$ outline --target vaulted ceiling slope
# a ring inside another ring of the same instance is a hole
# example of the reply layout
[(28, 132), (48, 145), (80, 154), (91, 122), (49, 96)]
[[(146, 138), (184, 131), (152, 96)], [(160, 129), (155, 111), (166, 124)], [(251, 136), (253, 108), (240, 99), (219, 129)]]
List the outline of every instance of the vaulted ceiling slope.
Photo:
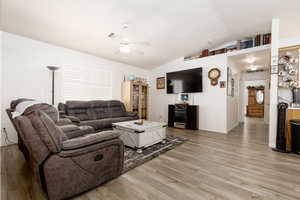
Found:
[[(201, 49), (216, 46), (224, 42), (259, 33), (269, 32), (271, 28), (271, 18), (278, 16), (288, 16), (292, 13), (300, 18), (299, 14), (300, 0), (294, 0), (210, 0), (125, 0), (111, 0), (107, 1), (101, 0), (28, 0), (24, 1), (16, 0), (1, 0), (1, 20), (2, 30), (72, 49), (82, 51), (100, 57), (144, 68), (151, 69), (176, 58), (196, 52)], [(151, 46), (136, 46), (138, 50), (143, 51), (144, 55), (131, 54), (124, 56), (116, 53), (119, 44), (117, 40), (111, 40), (106, 36), (111, 32), (119, 32), (124, 22), (129, 23), (128, 38), (132, 41), (148, 41)]]

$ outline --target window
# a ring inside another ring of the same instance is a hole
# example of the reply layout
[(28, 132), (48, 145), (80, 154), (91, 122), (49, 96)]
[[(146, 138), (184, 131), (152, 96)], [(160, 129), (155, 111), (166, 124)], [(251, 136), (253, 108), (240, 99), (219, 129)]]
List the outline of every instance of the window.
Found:
[(100, 69), (97, 67), (63, 67), (62, 72), (62, 97), (64, 101), (69, 100), (89, 100), (98, 99), (105, 100), (112, 99), (112, 72), (107, 70)]

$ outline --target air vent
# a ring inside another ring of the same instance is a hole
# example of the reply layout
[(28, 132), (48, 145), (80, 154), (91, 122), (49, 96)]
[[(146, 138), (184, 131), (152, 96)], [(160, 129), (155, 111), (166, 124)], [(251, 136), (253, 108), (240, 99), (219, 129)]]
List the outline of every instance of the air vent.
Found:
[(110, 38), (114, 38), (115, 37), (115, 33), (111, 33), (107, 36)]

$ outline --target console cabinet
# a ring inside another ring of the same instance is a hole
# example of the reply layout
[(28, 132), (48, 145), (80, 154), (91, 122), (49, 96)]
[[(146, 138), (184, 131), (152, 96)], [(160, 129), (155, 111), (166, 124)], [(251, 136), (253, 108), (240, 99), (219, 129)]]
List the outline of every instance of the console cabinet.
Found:
[(169, 105), (168, 108), (168, 126), (171, 127), (179, 127), (175, 125), (180, 123), (180, 127), (183, 128), (194, 130), (198, 130), (198, 124), (199, 118), (198, 116), (199, 110), (197, 105), (175, 104), (177, 105)]
[(148, 85), (145, 83), (138, 82), (132, 81), (127, 81), (122, 83), (122, 101), (126, 107), (126, 111), (135, 112), (137, 112), (141, 120), (142, 119), (147, 119), (148, 117)]
[(291, 151), (292, 141), (291, 130), (291, 126), (290, 121), (293, 120), (300, 120), (300, 109), (296, 109), (290, 108), (287, 110), (287, 118), (286, 122), (287, 126), (285, 127), (287, 127), (286, 136), (286, 145), (287, 151)]
[(258, 91), (262, 91), (262, 93), (264, 93), (264, 89), (262, 88), (256, 89), (258, 88), (248, 88), (248, 98), (247, 113), (247, 117), (252, 117), (263, 118), (264, 116), (264, 104), (259, 104), (256, 99), (256, 94)]

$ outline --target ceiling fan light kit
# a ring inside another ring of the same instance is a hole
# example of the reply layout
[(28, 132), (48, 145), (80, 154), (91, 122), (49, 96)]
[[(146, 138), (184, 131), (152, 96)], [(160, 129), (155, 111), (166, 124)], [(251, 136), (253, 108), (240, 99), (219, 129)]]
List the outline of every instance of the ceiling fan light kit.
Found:
[(123, 24), (121, 33), (115, 33), (113, 32), (109, 33), (107, 37), (111, 39), (118, 39), (119, 41), (119, 49), (117, 53), (119, 54), (120, 53), (125, 54), (136, 53), (139, 55), (144, 55), (144, 52), (137, 50), (133, 47), (140, 45), (141, 46), (150, 46), (150, 43), (145, 41), (139, 42), (131, 41), (127, 36), (124, 31), (126, 30), (127, 31), (129, 25), (126, 23), (124, 24)]
[(131, 48), (130, 48), (129, 44), (122, 44), (121, 42), (120, 47), (121, 48), (119, 48), (121, 53), (130, 53), (131, 52)]

